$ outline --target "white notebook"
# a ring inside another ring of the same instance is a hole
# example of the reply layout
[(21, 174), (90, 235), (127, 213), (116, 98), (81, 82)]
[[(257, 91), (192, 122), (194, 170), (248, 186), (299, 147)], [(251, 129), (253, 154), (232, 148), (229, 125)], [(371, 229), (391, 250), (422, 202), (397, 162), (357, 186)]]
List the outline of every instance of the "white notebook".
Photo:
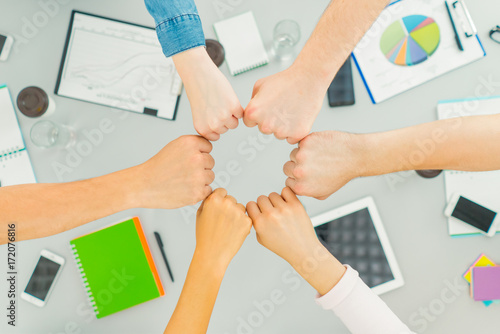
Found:
[(30, 183), (37, 183), (28, 153), (25, 146), (9, 91), (7, 86), (0, 86), (0, 187)]
[[(450, 171), (445, 171), (445, 189), (448, 202), (453, 195), (457, 193), (471, 199), (488, 208), (497, 212), (500, 212), (500, 171), (476, 172)], [(500, 97), (491, 97), (493, 98), (441, 101), (438, 105), (438, 119), (446, 119), (463, 116), (484, 115), (498, 114), (500, 111)], [(458, 236), (481, 235), (476, 229), (467, 224), (453, 219), (448, 219), (448, 228), (450, 236)]]
[(256, 23), (253, 13), (251, 11), (240, 15), (215, 23), (214, 28), (216, 34), (219, 41), (224, 46), (226, 60), (230, 73), (234, 76), (256, 68), (265, 65), (269, 63), (269, 59)]

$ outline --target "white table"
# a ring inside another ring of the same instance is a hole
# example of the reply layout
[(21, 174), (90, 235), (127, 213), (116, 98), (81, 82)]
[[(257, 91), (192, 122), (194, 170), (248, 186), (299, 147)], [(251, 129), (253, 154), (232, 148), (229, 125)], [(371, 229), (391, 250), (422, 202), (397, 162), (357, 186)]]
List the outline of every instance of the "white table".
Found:
[[(64, 256), (67, 264), (46, 306), (40, 309), (18, 298), (18, 327), (14, 329), (6, 325), (6, 283), (3, 275), (0, 281), (2, 317), (0, 333), (162, 333), (179, 297), (195, 244), (193, 210), (137, 210), (117, 214), (52, 237), (18, 243), (19, 291), (24, 288), (41, 249), (46, 248)], [(405, 286), (381, 297), (412, 329), (427, 333), (459, 333), (476, 332), (480, 323), (481, 333), (497, 333), (500, 325), (499, 306), (484, 307), (481, 303), (473, 302), (465, 289), (452, 288), (455, 284), (465, 287), (461, 274), (482, 251), (500, 263), (500, 236), (490, 239), (482, 237), (453, 239), (448, 236), (446, 222), (442, 214), (445, 203), (443, 176), (428, 180), (411, 173), (393, 185), (386, 176), (355, 180), (325, 201), (303, 198), (309, 214), (313, 215), (369, 195), (374, 197), (406, 282)], [(316, 306), (313, 299), (315, 292), (301, 279), (297, 287), (282, 277), (292, 275), (289, 265), (259, 245), (252, 234), (230, 266), (221, 288), (208, 332), (217, 334), (234, 333), (347, 333), (346, 329), (336, 317)], [(70, 239), (132, 215), (141, 217), (167, 293), (165, 297), (99, 320), (90, 314), (82, 284), (68, 245)], [(53, 162), (64, 163), (68, 153), (39, 150), (26, 140), (37, 177), (42, 182), (72, 181), (104, 174), (143, 162), (167, 143), (183, 134), (194, 133), (188, 100), (183, 94), (177, 120), (172, 122), (54, 96), (57, 106), (53, 120), (73, 126), (80, 131), (96, 129), (102, 119), (109, 119), (115, 127), (78, 165), (58, 179)], [(500, 22), (500, 3), (496, 0), (468, 1), (471, 13), (488, 54), (485, 59), (453, 72), (379, 105), (372, 105), (358, 73), (354, 73), (356, 106), (337, 109), (328, 108), (326, 99), (313, 131), (334, 129), (358, 132), (383, 131), (435, 120), (437, 101), (444, 99), (470, 97), (486, 77), (500, 83), (500, 47), (486, 36), (489, 29)], [(68, 1), (53, 8), (54, 16), (20, 43), (18, 52), (12, 54), (8, 62), (0, 64), (0, 81), (7, 83), (14, 97), (26, 86), (37, 85), (52, 93), (54, 89), (71, 11), (75, 9), (147, 25), (154, 25), (142, 1), (75, 1)], [(215, 169), (222, 185), (241, 202), (245, 203), (263, 194), (282, 190), (285, 179), (281, 169), (293, 147), (265, 136), (255, 158), (238, 153), (237, 146), (246, 141), (248, 146), (259, 130), (240, 126), (237, 131), (231, 131), (215, 143), (213, 154), (217, 162)], [(217, 20), (253, 9), (265, 42), (270, 44), (273, 26), (281, 19), (293, 19), (300, 23), (303, 35), (301, 47), (329, 1), (210, 0), (197, 2), (207, 38), (215, 37), (211, 26)], [(23, 37), (22, 27), (43, 9), (36, 0), (11, 1), (0, 0), (0, 30)], [(284, 65), (275, 62), (237, 77), (229, 76), (226, 64), (221, 67), (244, 105), (249, 102), (254, 81), (283, 69)], [(162, 234), (176, 281), (171, 283), (152, 234), (156, 230)], [(257, 304), (270, 297), (273, 290), (281, 290), (286, 300), (267, 315), (258, 312)], [(227, 162), (237, 160), (242, 167), (241, 173), (224, 179)], [(19, 115), (22, 130), (26, 136), (36, 120)], [(6, 246), (0, 248), (0, 268), (3, 273), (6, 266)], [(251, 326), (245, 329), (239, 327), (242, 321), (248, 324), (250, 318)], [(500, 95), (498, 83), (491, 95)], [(429, 309), (427, 319), (422, 314)]]

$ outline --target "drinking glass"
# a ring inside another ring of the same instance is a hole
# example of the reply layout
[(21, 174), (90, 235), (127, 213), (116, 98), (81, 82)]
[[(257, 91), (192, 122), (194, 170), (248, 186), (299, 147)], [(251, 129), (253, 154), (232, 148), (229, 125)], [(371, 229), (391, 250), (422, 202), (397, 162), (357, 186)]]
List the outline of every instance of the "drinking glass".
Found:
[(30, 132), (30, 138), (33, 144), (41, 148), (65, 148), (71, 146), (75, 141), (75, 135), (74, 131), (70, 128), (64, 125), (58, 124), (51, 121), (46, 120), (44, 121), (40, 121), (34, 124)]
[(294, 48), (300, 40), (301, 35), (300, 31), (300, 27), (298, 23), (292, 20), (282, 20), (275, 26), (273, 36), (273, 50), (275, 55), (277, 59), (281, 60), (285, 60), (290, 59), (294, 56)]

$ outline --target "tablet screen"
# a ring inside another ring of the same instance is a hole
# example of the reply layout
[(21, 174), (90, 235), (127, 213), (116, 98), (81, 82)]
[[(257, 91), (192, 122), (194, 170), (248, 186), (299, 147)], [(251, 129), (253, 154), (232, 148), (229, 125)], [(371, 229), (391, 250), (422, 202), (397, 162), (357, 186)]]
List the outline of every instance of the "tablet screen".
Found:
[(371, 217), (368, 207), (360, 210), (330, 221), (315, 227), (316, 232), (320, 241), (341, 263), (349, 265), (359, 272), (361, 279), (371, 288), (395, 279)]

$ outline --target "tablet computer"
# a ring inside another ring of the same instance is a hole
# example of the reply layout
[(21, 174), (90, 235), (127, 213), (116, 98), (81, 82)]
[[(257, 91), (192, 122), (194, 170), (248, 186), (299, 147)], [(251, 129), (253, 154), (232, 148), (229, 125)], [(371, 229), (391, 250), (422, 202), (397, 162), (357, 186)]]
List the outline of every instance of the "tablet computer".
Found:
[(312, 222), (320, 241), (341, 263), (349, 265), (359, 272), (361, 279), (378, 295), (400, 287), (404, 285), (404, 281), (375, 204), (372, 197), (368, 197), (324, 213), (312, 218)]

